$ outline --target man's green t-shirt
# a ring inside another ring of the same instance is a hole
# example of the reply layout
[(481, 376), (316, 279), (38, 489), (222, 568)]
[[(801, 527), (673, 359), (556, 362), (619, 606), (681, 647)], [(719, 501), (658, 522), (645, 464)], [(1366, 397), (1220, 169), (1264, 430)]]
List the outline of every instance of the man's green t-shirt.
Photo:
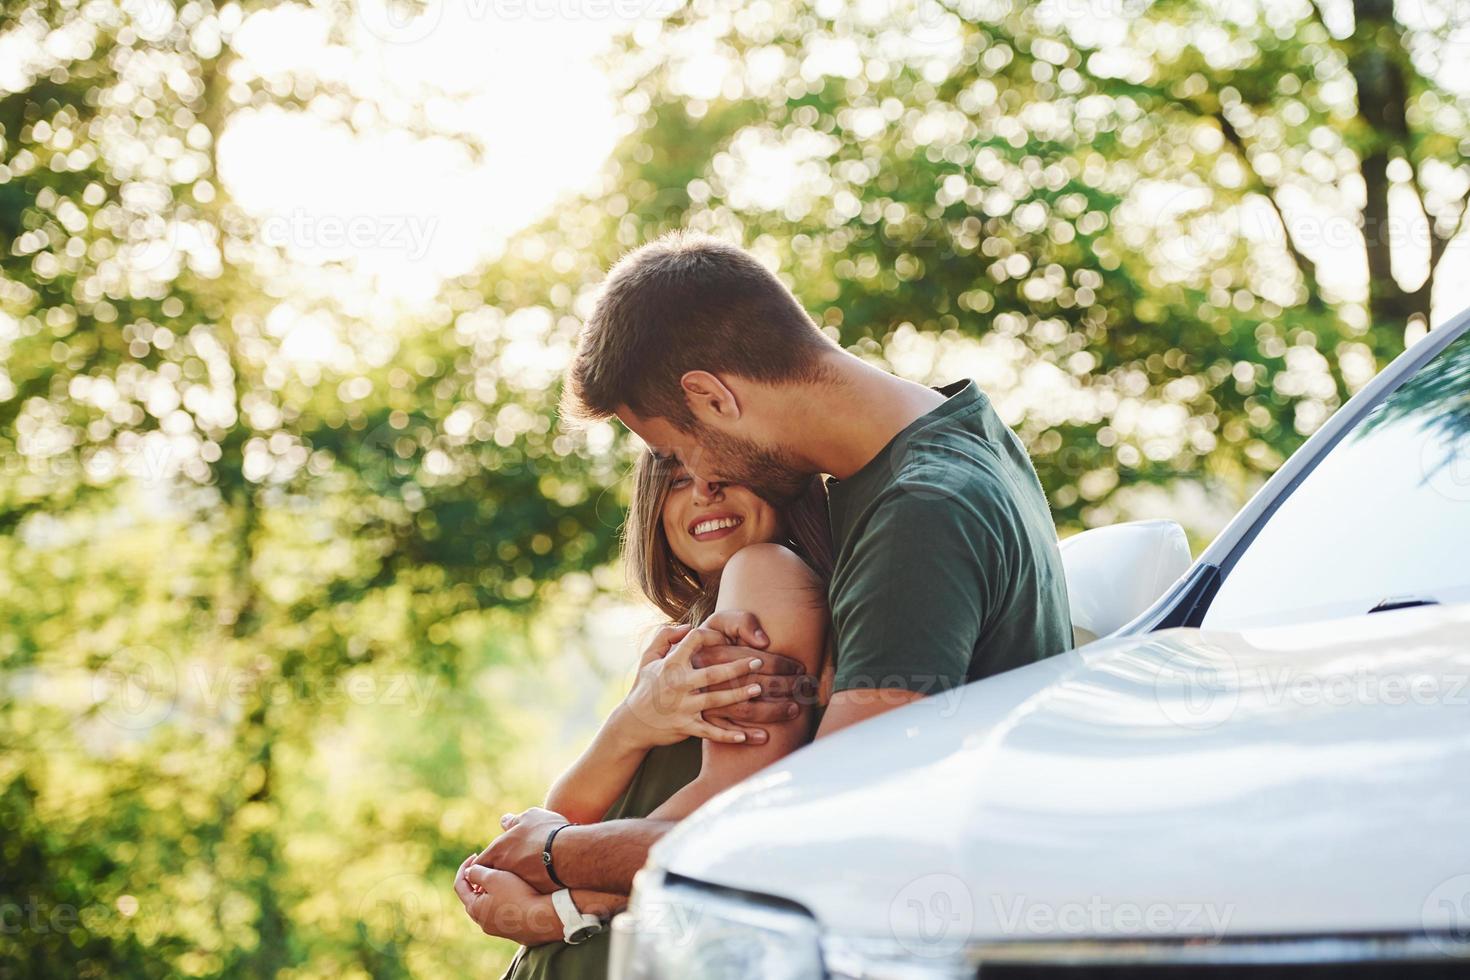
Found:
[(972, 381), (963, 381), (938, 389), (947, 401), (906, 428), (853, 477), (828, 482), (836, 562), (830, 590), (836, 650), (834, 692), (866, 688), (894, 688), (933, 694), (1068, 650), (1073, 640), (1059, 548), (1047, 501), (1026, 450)]
[[(688, 738), (680, 742), (651, 749), (645, 756), (628, 787), (605, 815), (606, 820), (646, 817), (696, 777), (701, 770), (702, 744), (699, 738)], [(610, 933), (605, 931), (580, 944), (570, 945), (559, 941), (519, 950), (502, 980), (605, 980), (607, 975)]]

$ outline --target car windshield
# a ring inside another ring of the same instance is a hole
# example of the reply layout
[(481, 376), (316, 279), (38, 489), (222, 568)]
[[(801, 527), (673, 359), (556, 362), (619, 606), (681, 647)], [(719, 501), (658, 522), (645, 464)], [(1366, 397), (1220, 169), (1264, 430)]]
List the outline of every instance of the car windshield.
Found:
[(1470, 332), (1452, 342), (1384, 400), (1338, 443), (1283, 503), (1227, 575), (1203, 620), (1204, 627), (1236, 629), (1366, 613), (1373, 609), (1432, 602), (1470, 601)]

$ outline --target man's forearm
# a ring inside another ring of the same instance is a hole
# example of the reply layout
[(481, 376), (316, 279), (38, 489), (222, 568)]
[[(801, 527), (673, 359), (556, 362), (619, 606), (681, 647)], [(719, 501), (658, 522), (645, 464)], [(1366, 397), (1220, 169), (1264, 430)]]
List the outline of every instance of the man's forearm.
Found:
[(674, 825), (673, 821), (627, 819), (569, 827), (557, 834), (554, 845), (554, 864), (558, 876), (570, 888), (625, 895), (631, 892), (633, 878), (646, 862), (649, 850)]
[(574, 903), (580, 912), (597, 916), (605, 921), (627, 908), (628, 898), (627, 894), (617, 894), (573, 888), (570, 893)]

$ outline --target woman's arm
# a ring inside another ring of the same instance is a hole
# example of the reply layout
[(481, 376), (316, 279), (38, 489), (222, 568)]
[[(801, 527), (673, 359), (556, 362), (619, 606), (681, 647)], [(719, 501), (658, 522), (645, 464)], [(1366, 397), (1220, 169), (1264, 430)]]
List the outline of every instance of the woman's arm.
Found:
[[(717, 610), (740, 609), (754, 613), (770, 639), (768, 650), (777, 651), (802, 663), (804, 674), (816, 676), (821, 674), (829, 616), (825, 590), (819, 577), (793, 552), (778, 544), (756, 544), (743, 549), (730, 559), (722, 573)], [(675, 820), (683, 818), (719, 792), (739, 782), (809, 741), (813, 706), (808, 698), (788, 721), (767, 725), (768, 740), (759, 746), (704, 741), (702, 767), (699, 776), (650, 814), (650, 819)]]
[(548, 792), (545, 807), (563, 815), (573, 823), (591, 823), (601, 820), (607, 811), (628, 786), (642, 760), (655, 743), (638, 738), (633, 727), (627, 724), (625, 705), (620, 704), (604, 722), (591, 743), (571, 766), (553, 783)]
[[(598, 822), (626, 788), (648, 750), (656, 744), (647, 728), (640, 730), (630, 724), (625, 700), (603, 722), (590, 745), (552, 785), (548, 791), (545, 808), (562, 814), (574, 823)], [(670, 626), (659, 629), (640, 659), (639, 669), (665, 655), (688, 631), (688, 626)]]

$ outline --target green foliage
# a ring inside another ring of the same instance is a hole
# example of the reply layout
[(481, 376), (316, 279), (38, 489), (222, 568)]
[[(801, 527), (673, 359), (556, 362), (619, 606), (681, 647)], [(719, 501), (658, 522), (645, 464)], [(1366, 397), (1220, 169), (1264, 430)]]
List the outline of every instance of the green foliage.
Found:
[[(594, 193), (566, 202), (476, 274), (448, 283), (431, 312), (411, 320), (324, 295), (227, 192), (214, 154), (232, 118), (251, 112), (331, 110), (356, 125), (365, 96), (310, 74), (261, 77), (230, 46), (241, 20), (271, 4), (4, 2), (0, 34), (35, 41), (0, 97), (0, 860), (0, 975), (384, 976), (487, 972), (508, 953), (462, 919), (449, 877), (502, 811), (530, 803), (547, 774), (534, 771), (539, 732), (511, 689), (516, 677), (539, 671), (607, 581), (622, 515), (625, 453), (608, 426), (573, 435), (556, 426), (557, 377), (599, 278), (625, 249), (684, 225), (737, 237), (774, 265), (830, 334), (863, 356), (924, 381), (975, 375), (1029, 444), (1063, 530), (1135, 513), (1134, 487), (1199, 482), (1234, 504), (1427, 321), (1434, 279), (1465, 214), (1466, 102), (1435, 79), (1453, 45), (1430, 30), (1385, 20), (1380, 5), (1263, 5), (1227, 22), (1213, 6), (1173, 0), (1139, 11), (1103, 46), (1066, 5), (900, 3), (874, 21), (839, 4), (694, 5), (631, 34), (609, 60), (631, 125)], [(1416, 196), (1430, 231), (1425, 283), (1409, 289), (1394, 277), (1386, 228), (1388, 192)], [(1306, 201), (1346, 214), (1370, 277), (1358, 292), (1326, 280)], [(275, 316), (316, 322), (338, 352), (326, 361), (295, 358)], [(690, 91), (690, 65), (722, 65), (713, 85)], [(422, 112), (398, 125), (416, 135), (435, 133)], [(320, 4), (340, 32), (352, 9)]]

